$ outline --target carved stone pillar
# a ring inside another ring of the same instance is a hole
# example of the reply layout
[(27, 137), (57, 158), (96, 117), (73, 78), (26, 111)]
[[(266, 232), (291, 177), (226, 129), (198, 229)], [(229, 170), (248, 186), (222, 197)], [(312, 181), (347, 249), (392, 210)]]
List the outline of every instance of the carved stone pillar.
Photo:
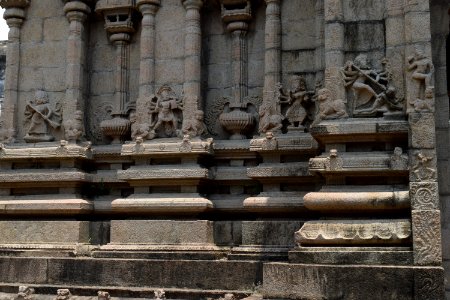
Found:
[(83, 94), (83, 87), (85, 62), (86, 44), (84, 38), (84, 23), (88, 15), (91, 11), (88, 5), (87, 5), (81, 1), (68, 1), (63, 8), (70, 25), (69, 36), (67, 42), (67, 48), (66, 61), (67, 65), (66, 74), (66, 94), (63, 111), (65, 121), (74, 116), (77, 110), (83, 111), (85, 106)]
[[(137, 0), (137, 6), (143, 17), (140, 42), (140, 65), (139, 88), (139, 96), (136, 103), (136, 108), (138, 112), (143, 112), (145, 109), (146, 99), (155, 93), (155, 21), (155, 17), (160, 5), (160, 0)], [(141, 119), (143, 115), (138, 113), (137, 118), (138, 123), (142, 123), (148, 121)]]
[(254, 126), (254, 117), (246, 111), (248, 103), (248, 59), (246, 35), (249, 27), (248, 23), (252, 20), (251, 7), (250, 1), (246, 0), (241, 0), (235, 1), (225, 0), (222, 4), (222, 20), (227, 24), (227, 29), (232, 35), (231, 63), (232, 71), (232, 98), (229, 102), (229, 112), (224, 112), (218, 117), (221, 124), (227, 131), (231, 133), (230, 139), (237, 140), (246, 138), (245, 132), (250, 131)]
[[(407, 110), (410, 129), (410, 136), (409, 151), (411, 156), (410, 181), (410, 192), (412, 212), (412, 223), (414, 264), (421, 266), (442, 266), (441, 218), (437, 177), (437, 159), (436, 150), (435, 115), (432, 109), (428, 109), (424, 107), (434, 108), (434, 67), (431, 58), (431, 30), (429, 26), (430, 14), (429, 1), (408, 0), (404, 7), (405, 23), (404, 27), (405, 33), (406, 71)], [(417, 286), (424, 282), (416, 282)]]
[(325, 87), (329, 89), (336, 99), (346, 99), (345, 95), (345, 90), (340, 72), (340, 70), (344, 64), (344, 17), (342, 0), (324, 0), (325, 20)]
[(265, 37), (265, 68), (264, 91), (264, 100), (268, 97), (272, 99), (270, 92), (274, 90), (276, 83), (280, 82), (281, 66), (281, 19), (280, 4), (281, 0), (265, 0), (267, 5), (266, 10)]
[(200, 10), (203, 4), (203, 0), (181, 0), (186, 10), (185, 19), (185, 65), (184, 74), (185, 78), (183, 87), (185, 95), (185, 115), (184, 120), (190, 119), (185, 116), (191, 116), (196, 110), (202, 108), (201, 99), (201, 17)]
[(0, 0), (0, 6), (6, 9), (3, 16), (9, 26), (8, 43), (6, 57), (6, 70), (4, 88), (5, 99), (2, 109), (2, 118), (3, 122), (2, 126), (2, 130), (5, 131), (2, 135), (6, 141), (12, 141), (14, 137), (17, 120), (18, 87), (19, 81), (20, 59), (20, 37), (21, 27), (25, 18), (25, 9), (29, 4), (30, 0), (17, 0), (13, 1), (9, 0)]
[(131, 35), (134, 31), (132, 19), (133, 1), (122, 1), (121, 3), (115, 4), (104, 0), (100, 0), (96, 6), (96, 12), (102, 13), (105, 18), (105, 29), (110, 34), (109, 39), (112, 44), (116, 47), (115, 78), (115, 84), (114, 103), (112, 115), (113, 119), (102, 121), (101, 127), (105, 135), (113, 138), (112, 143), (117, 144), (124, 140), (129, 132), (131, 123), (126, 117), (130, 109), (129, 98), (129, 44), (131, 39)]

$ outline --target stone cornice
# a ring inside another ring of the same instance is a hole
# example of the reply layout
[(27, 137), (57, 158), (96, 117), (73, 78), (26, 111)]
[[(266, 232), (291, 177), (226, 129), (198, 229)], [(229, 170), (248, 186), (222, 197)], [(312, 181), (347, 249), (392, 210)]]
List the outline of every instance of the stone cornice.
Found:
[(0, 6), (3, 8), (24, 8), (28, 6), (30, 4), (30, 0), (0, 0)]

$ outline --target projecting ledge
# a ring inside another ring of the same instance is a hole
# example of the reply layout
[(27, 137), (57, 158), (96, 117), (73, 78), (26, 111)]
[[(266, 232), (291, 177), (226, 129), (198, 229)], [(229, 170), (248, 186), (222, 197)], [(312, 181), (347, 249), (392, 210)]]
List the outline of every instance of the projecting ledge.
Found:
[(408, 209), (410, 205), (409, 191), (386, 191), (382, 192), (378, 191), (354, 192), (344, 190), (340, 192), (312, 192), (305, 195), (304, 202), (305, 207), (311, 210), (320, 211), (353, 211), (357, 210), (362, 211), (391, 210)]
[(90, 213), (93, 209), (93, 202), (79, 198), (73, 195), (37, 195), (35, 196), (20, 196), (0, 197), (0, 215), (16, 215), (21, 214), (46, 216), (44, 215), (74, 215), (86, 213)]
[(213, 207), (213, 203), (209, 200), (195, 193), (179, 193), (175, 194), (134, 194), (126, 198), (112, 201), (111, 206), (113, 211), (118, 212), (149, 213), (196, 213), (204, 211)]

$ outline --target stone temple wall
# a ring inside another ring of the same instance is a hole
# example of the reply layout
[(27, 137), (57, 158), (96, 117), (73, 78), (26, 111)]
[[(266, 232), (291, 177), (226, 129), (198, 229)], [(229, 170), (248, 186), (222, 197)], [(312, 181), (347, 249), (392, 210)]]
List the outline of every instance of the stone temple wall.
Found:
[(79, 298), (234, 299), (443, 299), (449, 291), (450, 258), (449, 105), (446, 61), (448, 57), (449, 3), (444, 0), (0, 0), (10, 30), (6, 55), (5, 96), (0, 122), (0, 299), (59, 299)]

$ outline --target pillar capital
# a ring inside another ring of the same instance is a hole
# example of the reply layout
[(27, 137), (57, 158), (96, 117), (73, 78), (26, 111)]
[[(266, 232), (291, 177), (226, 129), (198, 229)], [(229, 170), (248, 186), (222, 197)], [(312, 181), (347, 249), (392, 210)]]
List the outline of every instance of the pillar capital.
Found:
[(0, 5), (1, 7), (6, 9), (11, 8), (24, 8), (28, 6), (30, 2), (30, 0), (0, 0)]
[(86, 4), (82, 1), (70, 1), (65, 3), (64, 10), (66, 16), (69, 20), (70, 21), (76, 20), (82, 22), (86, 19), (87, 15), (91, 12), (91, 10), (87, 4)]
[(272, 3), (274, 4), (278, 4), (278, 6), (281, 2), (281, 0), (265, 0), (266, 5), (272, 4)]
[(142, 7), (147, 7), (151, 6), (158, 7), (160, 6), (161, 2), (160, 0), (137, 0), (136, 3), (137, 6), (140, 11), (142, 12), (141, 6)]
[(20, 7), (16, 7), (10, 6), (12, 7), (6, 7), (6, 9), (3, 15), (3, 17), (6, 21), (9, 27), (20, 27), (22, 24), (25, 18), (25, 13), (24, 8)]
[(158, 0), (142, 0), (137, 2), (137, 6), (142, 15), (147, 15), (149, 14), (154, 16), (159, 9), (160, 5), (160, 1)]
[(186, 10), (193, 9), (195, 9), (200, 10), (203, 5), (203, 0), (181, 0), (182, 3)]

